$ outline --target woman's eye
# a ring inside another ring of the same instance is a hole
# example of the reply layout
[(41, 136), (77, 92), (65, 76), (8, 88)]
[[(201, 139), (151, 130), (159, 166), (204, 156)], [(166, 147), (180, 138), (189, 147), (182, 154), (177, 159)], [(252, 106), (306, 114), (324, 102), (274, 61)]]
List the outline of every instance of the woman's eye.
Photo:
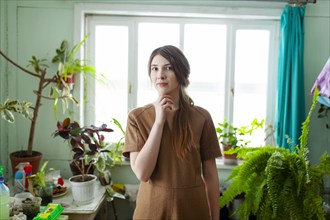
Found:
[(172, 70), (172, 67), (171, 66), (167, 66), (166, 65), (165, 70), (170, 71)]
[(154, 71), (158, 71), (158, 67), (152, 67), (151, 70)]

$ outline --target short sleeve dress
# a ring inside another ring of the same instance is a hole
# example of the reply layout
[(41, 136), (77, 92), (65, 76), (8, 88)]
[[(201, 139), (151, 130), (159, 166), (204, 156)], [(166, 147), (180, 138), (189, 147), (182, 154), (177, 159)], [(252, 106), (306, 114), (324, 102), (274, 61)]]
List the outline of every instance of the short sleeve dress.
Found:
[[(186, 155), (185, 159), (177, 158), (174, 148), (171, 143), (172, 134), (167, 122), (164, 126), (159, 155), (155, 169), (148, 182), (141, 182), (137, 197), (136, 208), (134, 212), (133, 219), (162, 219), (197, 220), (210, 219), (210, 213), (204, 184), (202, 176), (202, 161), (221, 156), (219, 144), (216, 134), (215, 128), (210, 115), (206, 110), (200, 107), (192, 106), (189, 111), (193, 133), (194, 142), (197, 147)], [(155, 110), (153, 105), (151, 104), (138, 108), (133, 110), (129, 113), (125, 137), (125, 144), (123, 152), (124, 156), (129, 157), (129, 152), (137, 152), (142, 149), (148, 137), (155, 120)]]

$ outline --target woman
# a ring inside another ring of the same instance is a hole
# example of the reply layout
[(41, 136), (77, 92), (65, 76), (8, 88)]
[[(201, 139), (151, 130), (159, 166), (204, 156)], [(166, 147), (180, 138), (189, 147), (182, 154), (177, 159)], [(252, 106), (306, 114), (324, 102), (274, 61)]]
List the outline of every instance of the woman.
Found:
[(190, 67), (188, 61), (179, 48), (168, 45), (155, 49), (151, 54), (148, 64), (149, 76), (158, 93), (158, 99), (153, 103), (133, 110), (129, 113), (125, 138), (124, 156), (129, 157), (132, 170), (140, 181), (140, 185), (133, 219), (178, 219), (182, 220), (199, 219), (219, 219), (219, 181), (216, 167), (215, 158), (221, 155), (215, 128), (210, 115), (206, 110), (200, 107), (194, 106), (192, 99), (188, 96), (185, 90), (189, 83)]

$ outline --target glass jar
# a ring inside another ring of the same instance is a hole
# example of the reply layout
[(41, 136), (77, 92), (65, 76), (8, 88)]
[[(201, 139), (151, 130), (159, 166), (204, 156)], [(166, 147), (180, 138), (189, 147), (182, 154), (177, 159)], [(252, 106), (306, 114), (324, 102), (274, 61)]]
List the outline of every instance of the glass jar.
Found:
[(46, 206), (49, 204), (47, 203), (52, 203), (53, 201), (53, 184), (51, 183), (46, 183), (46, 187), (40, 187), (39, 190), (39, 195), (41, 198), (42, 199), (41, 204), (42, 206)]

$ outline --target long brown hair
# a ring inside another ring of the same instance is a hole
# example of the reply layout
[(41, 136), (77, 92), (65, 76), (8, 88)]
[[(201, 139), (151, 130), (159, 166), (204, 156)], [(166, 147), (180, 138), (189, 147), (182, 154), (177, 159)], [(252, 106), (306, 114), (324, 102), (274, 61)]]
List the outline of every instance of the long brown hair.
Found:
[(188, 88), (189, 82), (190, 66), (188, 60), (180, 49), (174, 46), (170, 45), (166, 45), (158, 48), (153, 51), (150, 56), (148, 64), (148, 72), (150, 78), (151, 70), (151, 63), (153, 59), (156, 55), (160, 55), (170, 62), (180, 86), (179, 103), (179, 109), (174, 118), (173, 123), (173, 141), (172, 143), (175, 148), (177, 154), (180, 158), (184, 158), (185, 154), (189, 151), (192, 150), (194, 146), (192, 130), (191, 126), (189, 122), (189, 110), (194, 104), (193, 100), (189, 96), (186, 91), (187, 86)]

